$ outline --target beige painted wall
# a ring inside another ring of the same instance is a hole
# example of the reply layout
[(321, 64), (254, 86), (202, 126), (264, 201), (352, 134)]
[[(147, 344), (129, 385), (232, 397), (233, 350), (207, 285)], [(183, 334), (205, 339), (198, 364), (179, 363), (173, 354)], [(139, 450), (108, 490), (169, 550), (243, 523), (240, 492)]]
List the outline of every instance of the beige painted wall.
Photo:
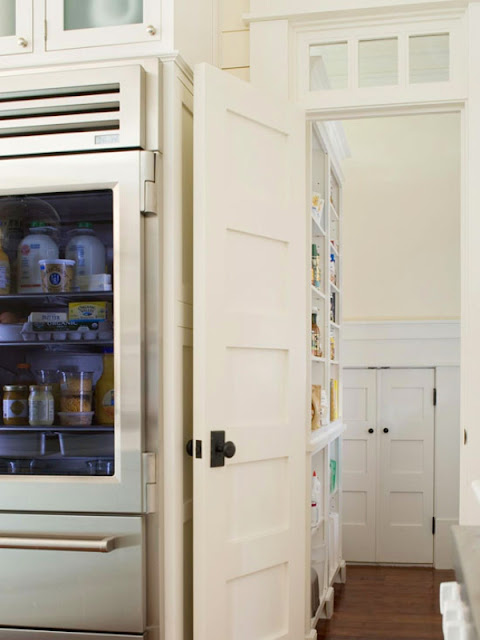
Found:
[(249, 0), (218, 0), (219, 4), (218, 10), (219, 22), (219, 47), (220, 67), (247, 81), (249, 80), (249, 34), (248, 27), (242, 22), (242, 15), (248, 13), (249, 9)]
[(451, 319), (460, 317), (460, 116), (456, 114), (431, 115), (346, 121), (344, 125), (352, 154), (344, 163), (345, 176), (343, 241), (344, 267), (344, 320), (368, 320)]

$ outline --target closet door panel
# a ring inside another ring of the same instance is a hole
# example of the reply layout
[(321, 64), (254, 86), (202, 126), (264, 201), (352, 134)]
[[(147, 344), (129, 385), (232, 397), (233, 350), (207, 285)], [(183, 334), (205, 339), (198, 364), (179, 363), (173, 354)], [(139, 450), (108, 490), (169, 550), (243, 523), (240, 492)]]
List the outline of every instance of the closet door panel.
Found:
[(379, 420), (378, 424), (379, 458), (378, 466), (377, 557), (377, 562), (433, 563), (433, 541), (432, 528), (433, 506), (434, 422), (433, 392), (434, 386), (434, 369), (411, 369), (407, 370), (391, 370), (379, 372)]
[(346, 561), (375, 562), (375, 505), (376, 483), (376, 434), (377, 428), (376, 411), (376, 370), (344, 370), (344, 392), (343, 413), (347, 429), (343, 439), (343, 553)]

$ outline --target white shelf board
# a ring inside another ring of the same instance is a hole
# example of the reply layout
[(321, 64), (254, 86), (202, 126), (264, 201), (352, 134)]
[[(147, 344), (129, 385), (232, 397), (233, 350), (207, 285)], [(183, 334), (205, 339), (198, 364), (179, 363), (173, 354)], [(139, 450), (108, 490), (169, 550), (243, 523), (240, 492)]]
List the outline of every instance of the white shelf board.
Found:
[(333, 586), (334, 581), (342, 565), (342, 560), (338, 560), (338, 562), (334, 571), (329, 573), (329, 585), (332, 586)]
[(340, 364), (338, 360), (330, 360), (330, 364), (333, 365), (338, 365)]
[(311, 620), (311, 628), (316, 628), (317, 625), (320, 619), (325, 603), (328, 591), (328, 588), (325, 588), (320, 599), (320, 604), (317, 610), (315, 615)]
[(340, 257), (340, 254), (336, 246), (330, 242), (330, 248), (337, 257)]
[(325, 588), (320, 599), (320, 604), (317, 610), (315, 615), (311, 620), (311, 628), (316, 628), (317, 625), (320, 619), (325, 603), (328, 591), (328, 588)]
[(325, 362), (325, 358), (324, 357), (320, 357), (314, 356), (312, 354), (311, 358), (312, 362)]
[(319, 289), (313, 285), (311, 285), (311, 288), (312, 296), (316, 298), (325, 300), (326, 298), (326, 294), (324, 293)]
[(331, 423), (327, 426), (322, 427), (311, 433), (310, 441), (307, 449), (313, 454), (316, 453), (324, 448), (331, 442), (340, 436), (345, 431), (346, 427), (342, 420), (338, 420)]
[(338, 492), (338, 483), (336, 488), (335, 488), (333, 492), (330, 492), (330, 498), (334, 497)]
[(341, 328), (339, 324), (332, 321), (330, 321), (330, 325), (339, 330), (341, 329), (339, 328)]
[(335, 206), (330, 202), (329, 205), (330, 211), (333, 215), (333, 216), (338, 222), (339, 218), (339, 215), (336, 210)]
[(311, 535), (313, 536), (320, 528), (323, 523), (324, 523), (325, 519), (323, 516), (315, 526), (311, 526)]
[(311, 218), (312, 220), (312, 234), (315, 238), (315, 236), (325, 237), (326, 234), (325, 231), (318, 220), (317, 219), (312, 212)]
[(340, 289), (332, 282), (330, 280), (330, 286), (331, 290), (335, 291), (336, 293), (340, 293)]

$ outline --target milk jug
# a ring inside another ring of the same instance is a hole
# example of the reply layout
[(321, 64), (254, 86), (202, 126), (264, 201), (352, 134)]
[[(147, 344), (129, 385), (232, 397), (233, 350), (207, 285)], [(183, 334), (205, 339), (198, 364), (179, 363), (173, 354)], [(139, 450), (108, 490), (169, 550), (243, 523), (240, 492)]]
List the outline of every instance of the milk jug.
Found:
[(53, 231), (43, 222), (33, 222), (30, 228), (30, 232), (21, 242), (18, 248), (17, 257), (17, 289), (18, 293), (39, 293), (42, 291), (41, 282), (41, 274), (39, 264), (39, 260), (55, 260), (59, 258), (59, 249), (56, 243), (49, 234)]
[(77, 229), (73, 232), (73, 236), (66, 246), (65, 255), (66, 259), (75, 261), (74, 289), (78, 291), (78, 277), (105, 273), (106, 255), (105, 247), (94, 231), (91, 223), (87, 222), (81, 222), (77, 224)]

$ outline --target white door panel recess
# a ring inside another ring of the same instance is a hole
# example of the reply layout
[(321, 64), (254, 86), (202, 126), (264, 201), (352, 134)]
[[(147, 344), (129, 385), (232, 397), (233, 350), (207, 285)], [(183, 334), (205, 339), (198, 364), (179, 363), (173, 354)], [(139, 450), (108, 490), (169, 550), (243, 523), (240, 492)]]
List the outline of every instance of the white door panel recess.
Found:
[(433, 537), (432, 533), (434, 461), (434, 369), (390, 369), (381, 371), (369, 370), (346, 370), (344, 413), (348, 427), (345, 439), (344, 486), (344, 554), (347, 560), (368, 562), (432, 564), (433, 560)]
[[(306, 230), (305, 163), (305, 121), (303, 112), (272, 99), (251, 86), (205, 64), (195, 70), (194, 333), (194, 451), (201, 440), (203, 453), (194, 460), (194, 631), (195, 640), (292, 639), (304, 637), (305, 539), (305, 445), (306, 401), (305, 384), (307, 332)], [(211, 467), (211, 432), (223, 429), (226, 441), (235, 443), (236, 453), (220, 467)]]
[(348, 561), (375, 562), (376, 525), (375, 521), (376, 485), (376, 370), (344, 370), (344, 419), (348, 427), (343, 440), (343, 542), (344, 556)]

